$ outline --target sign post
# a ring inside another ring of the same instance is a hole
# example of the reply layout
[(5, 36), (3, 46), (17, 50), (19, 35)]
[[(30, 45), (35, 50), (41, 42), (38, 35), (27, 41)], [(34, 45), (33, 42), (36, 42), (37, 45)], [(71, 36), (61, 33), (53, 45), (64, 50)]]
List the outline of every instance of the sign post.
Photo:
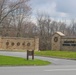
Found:
[(27, 43), (28, 50), (27, 51), (27, 60), (29, 60), (29, 56), (32, 56), (32, 60), (34, 60), (34, 50), (31, 50), (29, 49), (31, 45), (30, 43)]
[(32, 60), (34, 60), (34, 50), (31, 51), (27, 50), (27, 60), (29, 60), (29, 56), (32, 56)]

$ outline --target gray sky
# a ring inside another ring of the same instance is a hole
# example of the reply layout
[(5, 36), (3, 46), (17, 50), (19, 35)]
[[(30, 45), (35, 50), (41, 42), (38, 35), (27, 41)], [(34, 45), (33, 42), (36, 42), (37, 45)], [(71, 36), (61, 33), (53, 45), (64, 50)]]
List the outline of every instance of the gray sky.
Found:
[(33, 11), (33, 15), (36, 15), (37, 11), (42, 12), (48, 13), (51, 17), (55, 19), (55, 18), (59, 18), (70, 19), (74, 19), (76, 16), (76, 0), (31, 0), (32, 9)]

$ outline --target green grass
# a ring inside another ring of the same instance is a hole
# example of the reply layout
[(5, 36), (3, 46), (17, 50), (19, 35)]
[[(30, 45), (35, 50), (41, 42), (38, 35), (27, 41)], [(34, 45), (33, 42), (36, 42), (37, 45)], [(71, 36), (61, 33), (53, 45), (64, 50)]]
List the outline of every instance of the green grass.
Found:
[(61, 58), (71, 59), (75, 59), (76, 61), (76, 52), (64, 51), (39, 51), (41, 52), (37, 51), (39, 52), (35, 52), (35, 55), (42, 56), (50, 57)]
[(7, 56), (0, 55), (0, 66), (34, 66), (32, 65), (36, 66), (47, 65), (51, 63), (47, 61), (37, 60), (39, 59), (31, 60), (27, 60), (24, 58), (15, 57)]

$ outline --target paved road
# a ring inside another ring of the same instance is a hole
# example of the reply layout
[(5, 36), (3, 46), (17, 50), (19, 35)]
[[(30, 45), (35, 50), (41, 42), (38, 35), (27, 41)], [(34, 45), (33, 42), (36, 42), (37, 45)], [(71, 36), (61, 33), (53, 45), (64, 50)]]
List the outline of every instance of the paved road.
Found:
[[(76, 61), (74, 60), (59, 59), (54, 58), (40, 57), (35, 56), (35, 58), (38, 58), (39, 59), (51, 61), (53, 63), (51, 65), (43, 66), (20, 66), (18, 67), (19, 66), (13, 67), (0, 67), (0, 75), (76, 75)], [(24, 52), (6, 52), (0, 51), (0, 55), (5, 55), (14, 56), (26, 58), (26, 53)]]

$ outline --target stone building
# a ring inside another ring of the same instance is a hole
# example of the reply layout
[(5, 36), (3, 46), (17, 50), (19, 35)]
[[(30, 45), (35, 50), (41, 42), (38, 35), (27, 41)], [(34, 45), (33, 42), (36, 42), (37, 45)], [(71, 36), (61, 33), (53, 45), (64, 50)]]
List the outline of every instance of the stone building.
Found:
[(64, 36), (66, 35), (60, 32), (55, 32), (57, 33), (53, 34), (51, 41), (51, 44), (52, 50), (59, 51), (57, 50), (61, 51), (59, 50), (64, 51), (64, 50), (71, 51), (76, 51), (76, 36), (68, 36), (70, 37)]
[(0, 37), (0, 50), (39, 50), (39, 38), (35, 37), (36, 38), (28, 38), (14, 37)]

